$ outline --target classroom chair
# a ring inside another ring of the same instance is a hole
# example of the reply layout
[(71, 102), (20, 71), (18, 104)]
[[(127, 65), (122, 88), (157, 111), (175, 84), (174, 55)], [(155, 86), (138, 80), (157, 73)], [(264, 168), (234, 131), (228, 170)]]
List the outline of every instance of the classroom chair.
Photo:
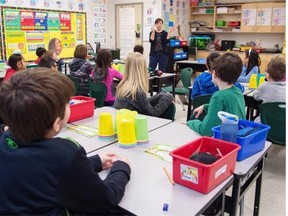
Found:
[(174, 103), (172, 103), (167, 109), (160, 117), (161, 118), (169, 119), (170, 120), (174, 121), (175, 119), (176, 107)]
[(79, 80), (71, 75), (66, 75), (73, 81), (74, 85), (74, 95), (77, 95), (79, 90), (79, 86), (80, 84)]
[(273, 142), (271, 143), (282, 145), (286, 145), (286, 127), (285, 123), (286, 115), (286, 103), (282, 102), (274, 102), (272, 103), (265, 103), (260, 105), (260, 113), (261, 123), (264, 124), (269, 125), (271, 128), (268, 132), (267, 140)]
[[(180, 75), (181, 81), (183, 85), (183, 87), (176, 87), (175, 90), (175, 95), (184, 95), (182, 96), (189, 94), (189, 87), (191, 84), (191, 78), (193, 73), (193, 69), (191, 68), (184, 68), (183, 70), (182, 68)], [(172, 93), (172, 86), (166, 86), (168, 87), (164, 87), (161, 89), (162, 91)], [(185, 109), (184, 105), (180, 99), (183, 109), (184, 112), (185, 110)]]
[(89, 93), (90, 97), (92, 97), (96, 99), (95, 102), (95, 107), (98, 108), (103, 106), (107, 93), (107, 89), (106, 85), (98, 80), (93, 80), (90, 78), (88, 79), (89, 89)]
[[(204, 104), (208, 104), (210, 100), (212, 95), (199, 95), (201, 96), (196, 96), (193, 100), (193, 102), (190, 102), (188, 105), (187, 116), (187, 121), (191, 119), (195, 119), (195, 113), (194, 115), (192, 114), (194, 109), (195, 109)], [(206, 113), (203, 112), (198, 119), (202, 121), (204, 118), (206, 114)], [(191, 109), (191, 104), (193, 103), (193, 109)], [(189, 100), (192, 100), (190, 94)]]

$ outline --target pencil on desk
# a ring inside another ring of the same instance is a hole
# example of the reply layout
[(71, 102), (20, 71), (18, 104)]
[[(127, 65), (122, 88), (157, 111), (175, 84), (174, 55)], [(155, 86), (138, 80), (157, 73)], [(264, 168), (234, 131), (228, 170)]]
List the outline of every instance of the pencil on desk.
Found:
[(175, 183), (172, 178), (171, 175), (170, 175), (165, 167), (163, 167), (163, 169), (167, 176), (172, 185), (176, 184)]

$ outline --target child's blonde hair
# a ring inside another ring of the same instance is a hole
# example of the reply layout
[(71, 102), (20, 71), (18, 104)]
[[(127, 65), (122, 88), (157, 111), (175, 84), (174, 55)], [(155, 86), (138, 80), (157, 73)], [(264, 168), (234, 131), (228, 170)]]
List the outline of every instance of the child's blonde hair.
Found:
[(127, 58), (125, 65), (125, 72), (123, 78), (117, 87), (117, 97), (128, 97), (132, 96), (132, 100), (135, 100), (137, 91), (141, 90), (146, 93), (148, 93), (148, 75), (145, 58), (144, 59), (143, 55), (137, 52), (133, 52), (135, 53), (130, 53)]

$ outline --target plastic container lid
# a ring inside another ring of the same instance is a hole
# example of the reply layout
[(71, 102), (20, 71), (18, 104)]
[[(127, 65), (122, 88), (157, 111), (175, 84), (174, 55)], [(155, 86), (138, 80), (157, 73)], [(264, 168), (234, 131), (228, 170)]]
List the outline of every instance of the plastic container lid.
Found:
[(230, 113), (222, 111), (220, 111), (218, 112), (218, 116), (222, 121), (222, 123), (227, 124), (238, 124), (239, 118), (237, 115), (234, 115)]

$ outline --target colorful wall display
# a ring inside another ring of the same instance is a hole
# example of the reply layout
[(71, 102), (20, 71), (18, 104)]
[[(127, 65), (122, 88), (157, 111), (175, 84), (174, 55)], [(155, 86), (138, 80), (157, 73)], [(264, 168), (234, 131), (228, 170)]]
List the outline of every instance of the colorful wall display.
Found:
[(6, 61), (15, 49), (20, 49), (26, 61), (32, 61), (36, 60), (36, 56), (35, 52), (38, 47), (45, 47), (47, 50), (52, 48), (56, 50), (61, 58), (72, 58), (73, 56), (74, 50), (77, 44), (86, 44), (87, 37), (86, 18), (86, 13), (82, 12), (75, 12), (48, 10), (25, 8), (1, 7), (2, 11), (2, 17), (3, 33), (4, 39), (3, 56)]

